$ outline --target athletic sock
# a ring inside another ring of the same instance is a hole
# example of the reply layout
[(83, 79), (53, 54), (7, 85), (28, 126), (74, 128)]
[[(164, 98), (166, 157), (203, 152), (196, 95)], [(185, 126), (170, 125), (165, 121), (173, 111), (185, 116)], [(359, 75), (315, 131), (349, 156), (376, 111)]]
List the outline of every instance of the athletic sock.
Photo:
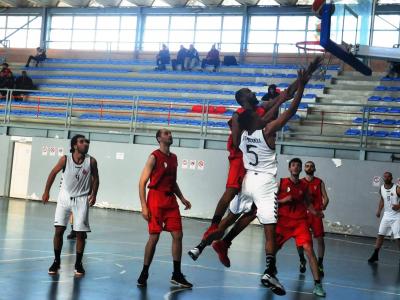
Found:
[(201, 253), (207, 246), (207, 245), (206, 241), (201, 241), (195, 248), (199, 249)]
[(297, 250), (298, 250), (298, 254), (300, 259), (300, 261), (305, 261), (304, 250), (302, 247), (298, 247)]
[(222, 218), (222, 216), (218, 215), (214, 215), (211, 222), (213, 224), (219, 224), (221, 222)]
[(321, 266), (323, 265), (323, 257), (319, 257), (318, 260), (318, 265)]
[(60, 262), (61, 258), (60, 260), (61, 253), (61, 250), (58, 250), (54, 249), (55, 259), (55, 261)]
[(374, 253), (374, 255), (378, 255), (380, 250), (380, 248), (375, 248)]
[(77, 251), (76, 256), (76, 265), (78, 265), (82, 263), (83, 253), (78, 253)]
[(141, 272), (142, 273), (148, 274), (149, 269), (149, 265), (143, 265), (143, 268)]
[(321, 284), (321, 280), (314, 280), (315, 284)]
[(274, 273), (276, 268), (275, 263), (275, 256), (271, 254), (266, 254), (266, 272), (271, 275), (272, 274)]
[(181, 274), (181, 262), (179, 261), (173, 261), (174, 274)]

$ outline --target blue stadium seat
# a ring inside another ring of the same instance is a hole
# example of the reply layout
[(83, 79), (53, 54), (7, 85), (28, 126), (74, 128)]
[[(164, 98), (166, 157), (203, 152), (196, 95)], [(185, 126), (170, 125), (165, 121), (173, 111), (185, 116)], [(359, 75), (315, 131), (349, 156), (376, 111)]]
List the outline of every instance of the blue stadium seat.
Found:
[(382, 121), (382, 125), (394, 125), (396, 124), (396, 120), (390, 119), (385, 119), (383, 120)]
[(388, 136), (389, 134), (389, 132), (385, 131), (384, 131), (380, 130), (382, 131), (377, 131), (373, 132), (373, 136), (376, 137), (383, 137), (381, 138)]
[(377, 91), (386, 91), (387, 89), (387, 87), (385, 86), (377, 86), (377, 88), (376, 86), (374, 90)]
[(368, 101), (382, 101), (382, 97), (376, 96), (372, 96), (368, 98)]

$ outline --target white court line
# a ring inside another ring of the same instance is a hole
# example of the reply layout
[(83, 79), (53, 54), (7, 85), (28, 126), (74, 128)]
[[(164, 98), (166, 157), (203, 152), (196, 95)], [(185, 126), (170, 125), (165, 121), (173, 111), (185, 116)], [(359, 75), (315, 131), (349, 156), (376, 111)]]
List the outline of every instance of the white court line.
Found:
[[(325, 237), (325, 239), (327, 239), (342, 242), (358, 245), (368, 246), (373, 247), (375, 247), (375, 245), (373, 244), (358, 242), (344, 240), (335, 238)], [(399, 253), (400, 253), (400, 251), (398, 250), (392, 249), (388, 249), (382, 248), (382, 250), (390, 252)]]
[(124, 270), (120, 272), (121, 275), (126, 273), (126, 270)]
[[(172, 295), (179, 292), (187, 290), (207, 289), (222, 289), (220, 288), (227, 289), (253, 289), (257, 290), (263, 288), (259, 286), (257, 287), (253, 287), (243, 286), (245, 287), (237, 286), (203, 286), (201, 287), (196, 287), (192, 289), (186, 288), (182, 288), (176, 289), (167, 293), (163, 295), (164, 300), (169, 300)], [(299, 294), (303, 294), (312, 295), (312, 293), (308, 292), (296, 291), (290, 290), (286, 290), (286, 292), (294, 293)], [(268, 291), (268, 288), (265, 288), (266, 291)]]
[[(54, 258), (54, 255), (50, 256), (34, 257), (20, 258), (4, 260), (0, 260), (0, 263), (5, 263), (12, 262), (23, 261), (36, 260), (50, 258)], [(60, 256), (63, 257), (75, 256), (75, 254), (65, 254), (63, 255)], [(98, 254), (95, 252), (91, 253), (87, 253), (87, 255), (91, 254)]]
[(103, 277), (99, 277), (92, 279), (94, 280), (98, 280), (109, 279), (112, 277), (108, 276), (101, 276)]
[(50, 253), (54, 253), (54, 251), (47, 251), (41, 250), (25, 249), (12, 248), (6, 247), (8, 248), (0, 248), (0, 249), (5, 250), (9, 250), (22, 251), (35, 252)]
[(120, 268), (123, 268), (123, 265), (119, 264), (116, 263), (115, 265)]

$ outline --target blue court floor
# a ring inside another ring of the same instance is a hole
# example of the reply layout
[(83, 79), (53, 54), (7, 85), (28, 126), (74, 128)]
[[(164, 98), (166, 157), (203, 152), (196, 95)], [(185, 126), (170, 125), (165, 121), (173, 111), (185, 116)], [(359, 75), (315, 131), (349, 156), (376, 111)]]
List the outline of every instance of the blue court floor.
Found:
[[(260, 276), (264, 269), (263, 232), (259, 226), (250, 226), (234, 242), (230, 250), (230, 255), (232, 266), (228, 269), (221, 265), (212, 249), (206, 249), (197, 262), (193, 262), (185, 253), (196, 244), (209, 223), (191, 219), (184, 219), (184, 241), (183, 272), (194, 285), (192, 290), (184, 290), (171, 286), (169, 282), (172, 270), (171, 247), (171, 239), (167, 233), (162, 235), (151, 268), (147, 288), (137, 288), (136, 281), (142, 266), (144, 246), (147, 239), (147, 227), (139, 213), (92, 208), (90, 218), (92, 230), (88, 237), (84, 261), (86, 275), (81, 278), (74, 278), (75, 242), (65, 240), (60, 275), (52, 277), (46, 273), (53, 259), (53, 252), (52, 248), (54, 204), (44, 205), (39, 202), (19, 200), (0, 199), (0, 299), (24, 300), (35, 299), (97, 299), (135, 299), (139, 300), (152, 299), (241, 299), (318, 299), (312, 294), (313, 282), (309, 267), (304, 275), (299, 275), (297, 253), (293, 242), (288, 242), (278, 256), (278, 277), (287, 289), (287, 295), (283, 297), (276, 296), (260, 284)], [(400, 290), (399, 253), (394, 242), (387, 241), (381, 255), (379, 264), (370, 266), (366, 261), (373, 249), (374, 239), (328, 235), (326, 239), (325, 278), (323, 282), (327, 293), (326, 299), (344, 300), (351, 299), (400, 299)]]

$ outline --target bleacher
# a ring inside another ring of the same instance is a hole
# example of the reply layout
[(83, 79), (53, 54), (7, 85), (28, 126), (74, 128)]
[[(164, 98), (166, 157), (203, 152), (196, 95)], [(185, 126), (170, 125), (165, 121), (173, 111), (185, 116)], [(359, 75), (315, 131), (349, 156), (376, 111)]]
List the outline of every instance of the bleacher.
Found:
[[(260, 99), (266, 92), (269, 84), (275, 84), (282, 90), (295, 80), (298, 65), (256, 65), (252, 64), (226, 67), (222, 66), (218, 72), (200, 71), (187, 72), (167, 70), (161, 71), (154, 71), (154, 62), (147, 61), (70, 59), (49, 59), (40, 67), (26, 69), (39, 89), (20, 102), (13, 100), (9, 108), (5, 108), (5, 101), (0, 102), (0, 115), (7, 111), (11, 122), (24, 122), (47, 123), (81, 127), (87, 126), (109, 128), (155, 128), (161, 125), (173, 126), (175, 130), (197, 132), (206, 126), (213, 133), (226, 135), (228, 131), (227, 121), (238, 106), (234, 98), (235, 91), (243, 87), (251, 88)], [(375, 138), (390, 141), (389, 146), (399, 138), (400, 119), (400, 88), (398, 79), (383, 78), (382, 74), (375, 74), (370, 80), (351, 72), (340, 72), (339, 66), (330, 66), (327, 71), (324, 81), (311, 81), (306, 87), (304, 98), (297, 114), (285, 129), (285, 133), (282, 140), (305, 141), (312, 143), (326, 143), (337, 142), (350, 145), (357, 144), (361, 136), (368, 136), (371, 142)], [(25, 67), (20, 64), (11, 64), (15, 74)], [(339, 103), (355, 104), (353, 106), (344, 106)], [(282, 109), (289, 105), (285, 104)]]

